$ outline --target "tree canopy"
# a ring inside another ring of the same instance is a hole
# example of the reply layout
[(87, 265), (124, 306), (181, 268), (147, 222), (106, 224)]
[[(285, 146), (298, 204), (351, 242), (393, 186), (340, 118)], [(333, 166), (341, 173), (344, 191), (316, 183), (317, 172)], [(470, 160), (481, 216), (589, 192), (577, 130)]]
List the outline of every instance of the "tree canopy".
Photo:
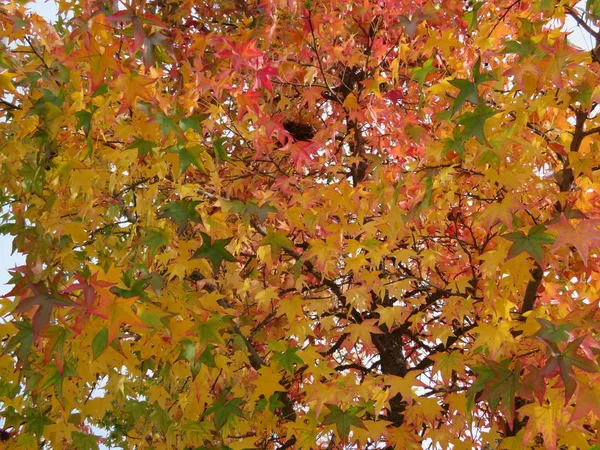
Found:
[(596, 449), (600, 416), (600, 309), (600, 180), (599, 53), (574, 47), (565, 24), (568, 18), (596, 47), (600, 42), (600, 0), (562, 0), (204, 0), (57, 0), (58, 18), (50, 24), (21, 1), (11, 0), (0, 5), (0, 232), (14, 237), (13, 249), (26, 255), (26, 264), (12, 270), (11, 291), (0, 300), (0, 446), (7, 449), (97, 449), (100, 444), (127, 449), (472, 449)]

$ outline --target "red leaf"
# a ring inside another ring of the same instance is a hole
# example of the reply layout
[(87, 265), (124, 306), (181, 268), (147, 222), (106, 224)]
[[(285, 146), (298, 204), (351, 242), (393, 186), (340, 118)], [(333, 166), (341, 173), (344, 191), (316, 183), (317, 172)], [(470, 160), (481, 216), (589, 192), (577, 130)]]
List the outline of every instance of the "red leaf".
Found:
[(38, 307), (32, 318), (32, 326), (34, 334), (37, 337), (49, 324), (53, 308), (63, 306), (74, 306), (75, 304), (71, 300), (57, 296), (49, 292), (48, 288), (42, 282), (30, 283), (28, 286), (32, 296), (22, 299), (12, 312), (12, 314), (18, 314), (26, 311), (37, 305)]

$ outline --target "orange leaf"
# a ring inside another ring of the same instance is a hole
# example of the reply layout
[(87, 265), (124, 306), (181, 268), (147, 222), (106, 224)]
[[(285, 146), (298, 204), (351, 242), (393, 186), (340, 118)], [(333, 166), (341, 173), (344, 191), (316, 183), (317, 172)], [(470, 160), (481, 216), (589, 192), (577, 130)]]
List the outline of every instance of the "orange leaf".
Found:
[(108, 320), (108, 339), (109, 343), (115, 339), (122, 324), (126, 324), (143, 328), (151, 328), (144, 324), (141, 320), (134, 312), (132, 308), (136, 301), (135, 299), (127, 299), (116, 296), (111, 296), (107, 298), (105, 297), (99, 308), (95, 309), (93, 313), (103, 318)]

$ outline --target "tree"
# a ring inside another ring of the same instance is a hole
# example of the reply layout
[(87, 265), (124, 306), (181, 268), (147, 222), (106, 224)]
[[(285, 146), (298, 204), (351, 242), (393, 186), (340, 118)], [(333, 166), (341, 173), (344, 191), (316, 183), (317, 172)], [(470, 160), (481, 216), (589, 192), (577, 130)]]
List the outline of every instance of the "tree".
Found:
[(598, 440), (599, 389), (600, 183), (599, 59), (596, 51), (581, 50), (568, 41), (567, 16), (600, 45), (599, 1), (391, 1), (155, 0), (123, 2), (59, 0), (59, 19), (52, 26), (16, 0), (0, 6), (0, 129), (1, 231), (14, 237), (13, 249), (26, 255), (27, 263), (12, 270), (12, 290), (1, 302), (0, 410), (3, 448), (94, 449), (102, 442), (127, 449), (446, 448), (590, 448)]

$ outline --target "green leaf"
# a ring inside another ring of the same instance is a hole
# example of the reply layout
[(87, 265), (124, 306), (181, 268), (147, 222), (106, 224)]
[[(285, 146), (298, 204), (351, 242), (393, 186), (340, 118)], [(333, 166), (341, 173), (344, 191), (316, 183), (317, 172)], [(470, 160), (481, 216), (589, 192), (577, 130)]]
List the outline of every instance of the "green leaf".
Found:
[(278, 363), (279, 367), (283, 368), (290, 374), (294, 374), (294, 365), (296, 364), (300, 365), (303, 364), (303, 361), (297, 354), (298, 349), (296, 348), (289, 347), (282, 353), (277, 353), (273, 355), (272, 359)]
[(170, 219), (178, 225), (178, 232), (181, 233), (187, 226), (190, 221), (198, 223), (202, 223), (202, 219), (196, 210), (196, 206), (202, 202), (198, 201), (180, 201), (178, 202), (171, 202), (166, 204), (162, 209), (159, 217), (165, 217)]
[(204, 173), (206, 172), (205, 168), (201, 161), (200, 155), (204, 150), (199, 146), (192, 146), (188, 148), (178, 145), (171, 147), (166, 151), (177, 154), (179, 158), (179, 176), (183, 176), (191, 164)]
[(150, 417), (152, 409), (147, 401), (139, 401), (132, 399), (128, 399), (124, 407), (125, 412), (131, 417), (136, 420), (141, 417)]
[(600, 0), (587, 0), (586, 5), (586, 11), (592, 18), (596, 20), (600, 18)]
[(324, 417), (323, 424), (325, 425), (334, 424), (341, 439), (346, 439), (349, 434), (351, 426), (359, 427), (365, 429), (367, 429), (362, 421), (356, 417), (359, 411), (358, 407), (352, 406), (345, 411), (344, 411), (338, 406), (330, 404), (324, 405), (331, 411)]
[(269, 403), (267, 399), (263, 397), (261, 397), (256, 403), (254, 412), (259, 412), (265, 409)]
[(482, 73), (480, 70), (481, 64), (481, 58), (478, 58), (473, 67), (473, 74), (474, 82), (478, 84), (489, 81), (491, 81), (495, 80), (494, 76), (491, 74), (486, 72)]
[(281, 231), (273, 231), (273, 229), (268, 229), (266, 235), (259, 244), (262, 245), (271, 245), (271, 253), (275, 258), (279, 257), (282, 249), (294, 250), (294, 246), (285, 233)]
[(13, 321), (13, 325), (19, 330), (15, 335), (11, 337), (6, 347), (6, 351), (10, 351), (14, 347), (18, 347), (14, 354), (16, 355), (20, 363), (26, 361), (34, 341), (34, 332), (31, 323), (27, 321)]
[(514, 40), (507, 41), (502, 49), (502, 53), (511, 54), (516, 54), (522, 57), (531, 55), (535, 53), (538, 47), (534, 41), (529, 38), (523, 38), (518, 41)]
[(139, 314), (139, 316), (143, 323), (156, 330), (161, 330), (165, 328), (164, 323), (160, 320), (164, 317), (164, 313), (145, 310)]
[(478, 90), (478, 84), (488, 81), (490, 81), (494, 79), (492, 75), (487, 73), (481, 73), (480, 70), (481, 60), (478, 59), (473, 68), (473, 82), (465, 79), (460, 79), (450, 80), (449, 84), (461, 90), (454, 101), (452, 109), (452, 114), (459, 110), (464, 104), (467, 101), (474, 105), (479, 105), (481, 101)]
[(215, 368), (216, 367), (216, 362), (214, 358), (214, 354), (213, 349), (214, 351), (215, 347), (211, 345), (207, 345), (206, 349), (205, 350), (200, 356), (198, 359), (198, 363), (201, 364), (205, 364), (206, 366)]
[(457, 119), (457, 123), (463, 126), (461, 131), (464, 138), (475, 137), (481, 144), (486, 144), (487, 140), (484, 131), (485, 121), (499, 112), (489, 106), (481, 105), (471, 112), (466, 113), (462, 115)]
[(45, 171), (43, 167), (35, 166), (28, 162), (26, 163), (24, 162), (21, 169), (19, 173), (22, 179), (22, 185), (24, 191), (36, 194), (43, 197), (43, 190), (45, 182)]
[(511, 259), (523, 252), (529, 253), (541, 266), (543, 263), (543, 250), (542, 245), (553, 243), (556, 239), (551, 235), (545, 233), (546, 227), (543, 225), (536, 225), (530, 229), (527, 235), (520, 231), (509, 233), (502, 236), (506, 239), (512, 241), (513, 243), (508, 252), (507, 259)]
[(43, 390), (51, 386), (54, 386), (58, 399), (62, 401), (63, 392), (63, 381), (67, 378), (72, 377), (76, 375), (76, 371), (74, 367), (71, 363), (67, 362), (62, 369), (56, 363), (50, 363), (47, 365), (46, 378), (45, 376), (44, 381), (39, 390)]
[(147, 245), (152, 253), (156, 253), (159, 248), (169, 243), (170, 239), (164, 230), (152, 228), (146, 230), (144, 238), (140, 241), (140, 245)]
[(230, 158), (225, 149), (223, 144), (227, 141), (227, 139), (223, 137), (222, 137), (215, 140), (214, 140), (213, 144), (217, 161), (218, 163), (222, 161), (228, 161)]
[(464, 145), (469, 138), (463, 134), (459, 128), (455, 128), (453, 134), (453, 138), (447, 138), (442, 141), (444, 144), (444, 148), (441, 156), (446, 156), (450, 151), (454, 151), (464, 159), (465, 155), (465, 150)]
[(156, 114), (154, 121), (159, 124), (161, 135), (167, 138), (171, 132), (179, 137), (183, 137), (182, 131), (178, 125), (177, 117), (170, 117), (165, 115), (159, 111)]
[(566, 323), (561, 324), (557, 327), (551, 322), (545, 319), (541, 318), (537, 318), (538, 323), (540, 323), (541, 327), (534, 335), (541, 340), (549, 342), (556, 343), (563, 341), (567, 341), (570, 339), (570, 335), (567, 333), (571, 330), (577, 328), (577, 325)]
[(223, 208), (227, 210), (243, 216), (246, 218), (252, 216), (256, 216), (261, 224), (263, 222), (267, 219), (269, 213), (277, 213), (277, 209), (270, 205), (270, 201), (266, 201), (260, 206), (255, 202), (250, 200), (245, 203), (238, 200), (232, 200), (228, 201), (223, 201)]
[(476, 106), (480, 103), (480, 99), (478, 91), (477, 84), (468, 80), (464, 79), (456, 79), (454, 80), (450, 80), (449, 83), (460, 90), (453, 103), (452, 112), (453, 114), (460, 109), (460, 108), (467, 100)]
[(269, 398), (269, 409), (271, 413), (275, 413), (277, 409), (281, 409), (281, 408), (285, 407), (285, 405), (280, 399), (282, 395), (286, 394), (282, 392), (274, 392)]
[(34, 434), (37, 436), (42, 436), (44, 427), (48, 425), (55, 423), (51, 420), (40, 411), (36, 410), (31, 410), (26, 414), (25, 421), (26, 421), (25, 430), (30, 433)]
[(98, 358), (102, 354), (106, 348), (108, 344), (108, 328), (102, 328), (96, 335), (93, 339), (91, 344), (93, 355), (94, 360)]
[(145, 158), (148, 155), (153, 156), (153, 148), (155, 145), (153, 142), (138, 138), (137, 138), (126, 148), (131, 149), (138, 149), (138, 158), (141, 159)]
[(216, 428), (219, 429), (225, 425), (231, 416), (243, 417), (243, 413), (239, 406), (242, 402), (242, 399), (238, 398), (234, 398), (228, 401), (223, 394), (213, 405), (206, 410), (205, 414), (214, 413), (213, 420)]
[(469, 34), (473, 29), (478, 30), (478, 12), (480, 8), (484, 5), (484, 2), (475, 2), (472, 6), (472, 10), (465, 13), (463, 17), (463, 20), (468, 23), (468, 28)]
[(476, 165), (478, 167), (489, 165), (492, 167), (497, 167), (500, 162), (498, 155), (492, 150), (487, 150), (481, 154), (477, 160)]
[(99, 436), (92, 435), (79, 432), (73, 432), (71, 436), (73, 444), (78, 450), (99, 450), (98, 441)]
[(202, 135), (202, 130), (201, 123), (210, 116), (206, 114), (196, 114), (188, 117), (183, 117), (185, 118), (180, 119), (179, 125), (183, 131), (188, 131), (186, 130), (191, 129), (197, 133), (197, 134)]
[(85, 136), (88, 136), (91, 129), (91, 121), (93, 114), (93, 112), (82, 110), (74, 114), (77, 119), (78, 119), (77, 130), (83, 129)]
[(259, 206), (255, 203), (250, 201), (246, 203), (246, 207), (245, 214), (248, 215), (256, 215), (260, 223), (263, 223), (267, 218), (269, 213), (277, 213), (277, 209), (270, 205), (269, 201), (265, 202), (262, 206)]
[(439, 70), (433, 65), (434, 59), (429, 57), (422, 67), (412, 69), (412, 79), (417, 80), (420, 88), (422, 88), (424, 84), (426, 78), (429, 73)]
[(221, 267), (222, 261), (237, 262), (237, 259), (228, 251), (225, 248), (233, 238), (218, 240), (211, 244), (211, 237), (205, 233), (201, 232), (202, 240), (202, 245), (193, 255), (190, 259), (196, 259), (205, 258), (209, 259), (213, 267), (214, 273), (216, 275)]
[(168, 413), (163, 410), (156, 402), (153, 407), (154, 408), (149, 418), (156, 424), (158, 428), (163, 434), (167, 433), (170, 426), (173, 422)]
[(221, 336), (220, 329), (226, 326), (225, 321), (220, 318), (216, 317), (212, 317), (205, 321), (200, 321), (198, 325), (193, 329), (198, 337), (199, 343), (204, 344), (225, 344)]
[(517, 393), (522, 396), (528, 396), (518, 375), (520, 370), (517, 366), (514, 371), (509, 368), (510, 358), (499, 363), (494, 361), (488, 360), (486, 366), (474, 366), (473, 370), (479, 375), (467, 393), (471, 395), (480, 392), (479, 400), (489, 402), (491, 407), (495, 410), (501, 402), (502, 404), (502, 412), (505, 414), (507, 422), (511, 430), (513, 426), (515, 414), (515, 398)]

